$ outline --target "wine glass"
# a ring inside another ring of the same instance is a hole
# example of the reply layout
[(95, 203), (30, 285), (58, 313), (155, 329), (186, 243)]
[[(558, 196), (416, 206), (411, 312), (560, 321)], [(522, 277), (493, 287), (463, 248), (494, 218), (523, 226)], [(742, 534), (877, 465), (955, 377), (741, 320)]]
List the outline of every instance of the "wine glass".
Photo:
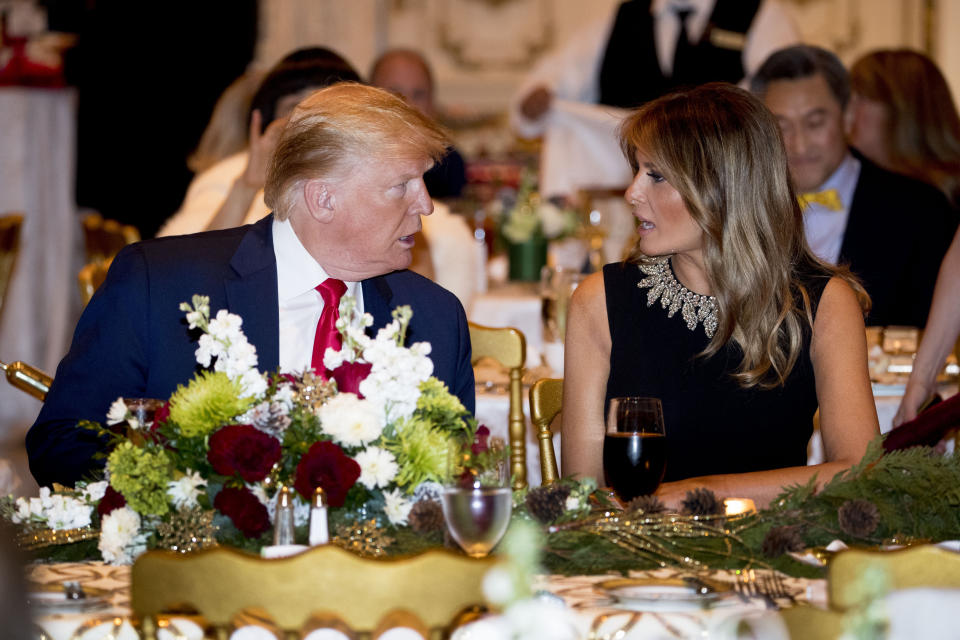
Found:
[(493, 438), (489, 445), (478, 443), (461, 447), (454, 447), (449, 451), (445, 484), (442, 496), (443, 511), (448, 530), (463, 550), (471, 557), (480, 558), (486, 556), (501, 539), (509, 523), (512, 506), (512, 490), (510, 485), (508, 451), (502, 440)]
[(611, 399), (608, 411), (603, 452), (603, 465), (607, 484), (612, 487), (621, 501), (627, 502), (639, 496), (654, 493), (662, 480), (666, 465), (666, 443), (661, 401), (656, 398), (634, 397), (620, 397)]

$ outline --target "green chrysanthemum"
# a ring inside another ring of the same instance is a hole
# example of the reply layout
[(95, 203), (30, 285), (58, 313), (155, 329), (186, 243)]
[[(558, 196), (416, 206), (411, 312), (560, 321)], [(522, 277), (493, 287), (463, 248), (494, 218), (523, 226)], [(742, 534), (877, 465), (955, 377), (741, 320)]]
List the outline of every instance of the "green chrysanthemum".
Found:
[(451, 394), (444, 383), (434, 377), (430, 377), (420, 385), (421, 394), (417, 403), (417, 416), (422, 420), (430, 422), (441, 429), (450, 433), (461, 433), (465, 431), (466, 424), (463, 419), (470, 416), (461, 402), (455, 395)]
[(123, 495), (130, 507), (142, 515), (148, 514), (165, 515), (169, 509), (166, 493), (167, 483), (172, 480), (172, 464), (165, 451), (161, 449), (154, 451), (134, 446), (131, 442), (127, 441), (118, 446), (108, 457), (107, 468), (110, 473), (110, 484)]
[(242, 389), (239, 381), (233, 381), (223, 372), (202, 371), (185, 388), (180, 384), (170, 400), (170, 420), (176, 424), (184, 437), (206, 436), (227, 423), (250, 408), (254, 399), (250, 397), (241, 397)]
[(397, 485), (409, 491), (427, 480), (442, 482), (446, 466), (449, 436), (429, 423), (415, 416), (397, 427), (395, 438), (386, 443), (386, 448), (394, 454), (400, 464), (400, 469), (396, 478)]

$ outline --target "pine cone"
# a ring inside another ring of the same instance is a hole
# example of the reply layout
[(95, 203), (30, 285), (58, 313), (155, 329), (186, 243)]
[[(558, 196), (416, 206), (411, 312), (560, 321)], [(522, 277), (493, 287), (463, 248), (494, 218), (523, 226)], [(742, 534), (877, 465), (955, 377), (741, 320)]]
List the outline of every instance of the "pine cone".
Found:
[(725, 513), (725, 507), (723, 501), (719, 499), (713, 491), (705, 488), (698, 488), (687, 492), (686, 496), (682, 502), (682, 514), (687, 515), (697, 516), (722, 515)]
[(442, 508), (439, 502), (432, 500), (423, 500), (415, 503), (408, 517), (408, 523), (415, 533), (427, 534), (446, 529)]
[(876, 504), (864, 499), (855, 499), (844, 502), (838, 510), (838, 517), (839, 525), (844, 532), (854, 537), (865, 538), (875, 531), (879, 523), (879, 512)]
[(802, 537), (801, 528), (797, 525), (786, 525), (771, 528), (763, 540), (761, 550), (767, 557), (775, 558), (780, 556), (787, 552), (793, 552), (800, 551), (806, 546)]
[(665, 504), (658, 499), (654, 494), (642, 495), (634, 499), (628, 503), (627, 508), (630, 511), (636, 511), (648, 515), (653, 515), (667, 512), (667, 508)]
[(564, 514), (566, 501), (571, 492), (570, 486), (566, 486), (554, 484), (533, 489), (528, 492), (526, 499), (526, 505), (532, 515), (543, 524), (551, 523)]

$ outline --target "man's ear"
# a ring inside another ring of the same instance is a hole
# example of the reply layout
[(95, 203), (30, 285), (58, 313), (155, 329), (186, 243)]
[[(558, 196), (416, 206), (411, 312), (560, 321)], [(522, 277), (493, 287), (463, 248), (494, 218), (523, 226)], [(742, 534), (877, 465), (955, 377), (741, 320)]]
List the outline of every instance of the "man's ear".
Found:
[(333, 217), (335, 206), (335, 198), (329, 186), (326, 182), (319, 180), (309, 180), (304, 183), (303, 192), (305, 203), (308, 211), (311, 217), (319, 222), (329, 222)]

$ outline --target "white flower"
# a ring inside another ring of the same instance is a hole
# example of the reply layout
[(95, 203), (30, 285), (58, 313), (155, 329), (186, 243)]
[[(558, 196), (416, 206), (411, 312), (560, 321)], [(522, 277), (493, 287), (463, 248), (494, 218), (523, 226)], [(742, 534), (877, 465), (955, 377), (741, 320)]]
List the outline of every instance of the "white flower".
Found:
[(559, 208), (551, 203), (547, 202), (541, 204), (539, 211), (543, 234), (548, 238), (555, 238), (561, 235), (567, 230), (568, 220), (568, 216)]
[(577, 630), (576, 615), (561, 602), (557, 602), (552, 599), (540, 598), (531, 598), (517, 602), (505, 610), (503, 616), (508, 622), (512, 633), (512, 637), (525, 640), (575, 640), (580, 637)]
[(117, 424), (126, 420), (128, 411), (127, 407), (122, 397), (118, 397), (111, 405), (106, 416), (106, 423), (109, 425)]
[(340, 393), (329, 400), (317, 410), (317, 415), (320, 419), (323, 431), (330, 435), (335, 442), (344, 446), (351, 447), (363, 446), (381, 436), (384, 425), (383, 415), (376, 405), (366, 400), (362, 400), (352, 393)]
[(241, 336), (241, 340), (236, 340), (232, 342), (226, 352), (226, 358), (225, 371), (232, 380), (241, 376), (250, 370), (255, 370), (258, 364), (258, 360), (255, 347), (248, 342)]
[(394, 489), (388, 492), (384, 492), (385, 504), (384, 511), (391, 523), (398, 526), (402, 525), (406, 525), (409, 514), (413, 506), (413, 502), (403, 495), (399, 489)]
[(249, 369), (240, 377), (241, 391), (242, 397), (258, 397), (265, 393), (268, 386), (265, 375), (254, 369)]
[(399, 467), (393, 454), (378, 447), (369, 447), (355, 456), (355, 460), (361, 468), (361, 474), (358, 480), (369, 489), (384, 488), (396, 477)]
[(185, 474), (177, 480), (168, 482), (167, 487), (167, 494), (176, 508), (193, 508), (198, 506), (197, 498), (200, 494), (200, 488), (207, 486), (207, 480), (202, 477), (199, 473), (188, 468)]
[(98, 547), (104, 560), (112, 564), (130, 564), (135, 558), (146, 550), (146, 542), (147, 536), (140, 531), (141, 521), (140, 517), (129, 505), (115, 509), (101, 520), (101, 532)]
[(83, 501), (67, 496), (57, 494), (52, 496), (51, 505), (45, 509), (46, 525), (55, 530), (65, 530), (90, 526), (93, 507)]
[(89, 503), (97, 503), (104, 497), (106, 490), (109, 485), (108, 481), (104, 480), (101, 481), (89, 483), (82, 487), (82, 493), (85, 499)]
[(202, 367), (207, 368), (210, 366), (212, 358), (220, 356), (223, 352), (223, 346), (209, 334), (205, 333), (198, 339), (198, 347), (195, 353), (196, 360)]
[[(196, 328), (203, 319), (203, 314), (198, 311), (191, 311), (186, 314), (186, 319), (188, 322), (188, 328), (192, 330)], [(184, 309), (181, 307), (182, 311)]]
[(510, 571), (500, 565), (488, 570), (484, 576), (482, 584), (484, 598), (491, 604), (501, 607), (516, 599), (517, 595), (513, 577)]
[(209, 325), (209, 334), (221, 342), (231, 343), (243, 337), (241, 328), (243, 320), (239, 315), (233, 314), (224, 309), (220, 309), (215, 318), (210, 320)]
[(567, 497), (565, 504), (565, 510), (572, 511), (579, 510), (581, 506), (580, 499), (573, 495)]

